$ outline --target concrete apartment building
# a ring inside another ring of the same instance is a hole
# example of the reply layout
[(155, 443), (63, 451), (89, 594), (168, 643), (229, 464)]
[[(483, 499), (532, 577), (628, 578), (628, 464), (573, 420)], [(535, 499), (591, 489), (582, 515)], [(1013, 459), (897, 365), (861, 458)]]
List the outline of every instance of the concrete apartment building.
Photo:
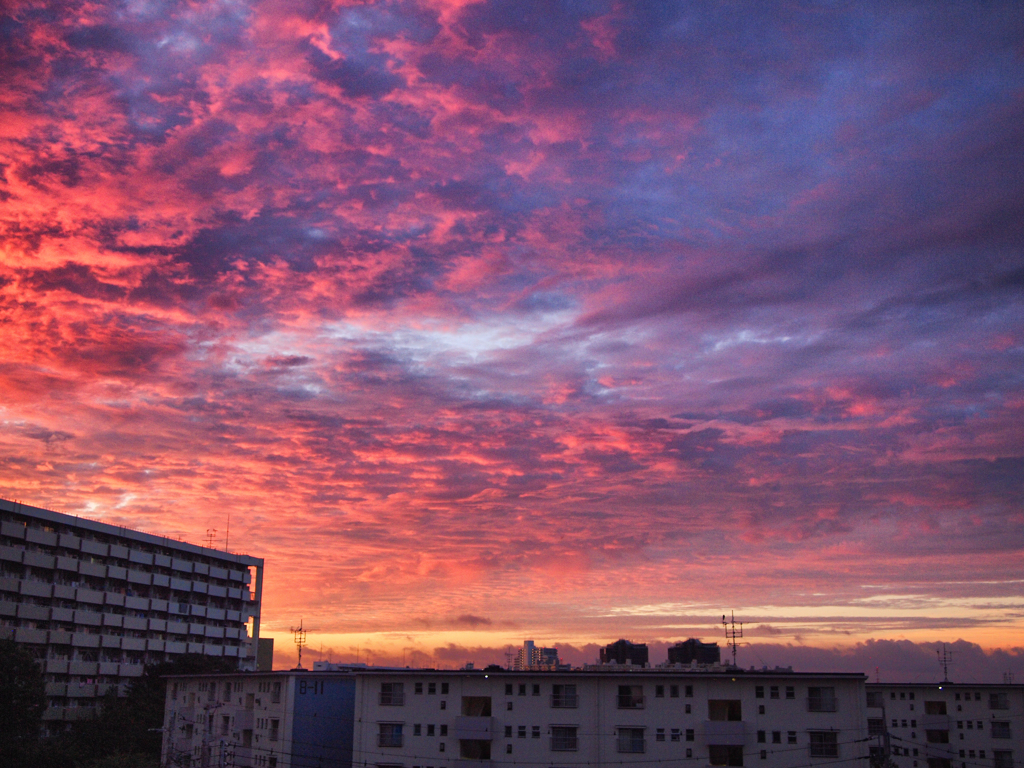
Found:
[(482, 765), (589, 766), (656, 763), (776, 768), (842, 762), (867, 764), (864, 674), (803, 674), (785, 670), (744, 671), (721, 667), (698, 671), (665, 668), (616, 670), (593, 667), (569, 672), (370, 670), (357, 672), (353, 753), (355, 765), (415, 768), (469, 768)]
[(171, 768), (230, 766), (257, 766), (261, 768), (348, 768), (352, 763), (353, 716), (356, 684), (354, 676), (348, 671), (320, 672), (295, 670), (287, 672), (251, 673), (168, 677), (161, 765)]
[[(868, 751), (863, 674), (804, 674), (783, 670), (743, 671), (720, 667), (707, 671), (668, 669), (591, 669), (556, 672), (489, 670), (443, 671), (354, 667), (346, 672), (337, 664), (334, 671), (191, 676), (169, 679), (163, 765), (179, 768), (220, 765), (221, 754), (229, 765), (269, 768), (367, 768), (479, 768), (504, 765), (549, 766), (647, 764), (786, 767), (843, 763), (867, 765)], [(352, 736), (347, 746), (340, 741), (345, 732)]]
[(873, 754), (880, 757), (888, 749), (892, 761), (899, 768), (1021, 768), (1024, 764), (1024, 685), (968, 684), (943, 682), (931, 684), (890, 684), (876, 683), (867, 685), (867, 715)]
[(144, 665), (162, 662), (186, 652), (237, 659), (241, 669), (255, 669), (256, 642), (259, 636), (263, 559), (211, 549), (0, 499), (0, 638), (9, 638), (29, 649), (43, 665), (48, 703), (44, 718), (49, 731), (59, 730), (65, 721), (92, 718), (97, 699), (113, 687), (123, 691), (128, 681), (142, 674)]

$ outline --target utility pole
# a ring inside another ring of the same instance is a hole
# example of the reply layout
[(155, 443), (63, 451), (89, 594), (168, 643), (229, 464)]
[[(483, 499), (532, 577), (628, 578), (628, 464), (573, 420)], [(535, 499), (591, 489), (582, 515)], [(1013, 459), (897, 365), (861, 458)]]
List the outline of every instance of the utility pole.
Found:
[(731, 648), (733, 660), (733, 667), (737, 666), (737, 648), (738, 644), (737, 639), (743, 637), (742, 622), (739, 625), (739, 629), (737, 630), (734, 618), (734, 612), (730, 613), (731, 620), (728, 623), (724, 614), (722, 618), (722, 624), (725, 629), (725, 635), (727, 640), (727, 644)]

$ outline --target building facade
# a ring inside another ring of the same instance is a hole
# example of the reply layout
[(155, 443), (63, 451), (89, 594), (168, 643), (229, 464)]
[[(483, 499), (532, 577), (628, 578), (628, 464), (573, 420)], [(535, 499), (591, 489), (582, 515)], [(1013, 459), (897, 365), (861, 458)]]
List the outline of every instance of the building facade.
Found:
[(621, 639), (602, 648), (600, 652), (600, 660), (601, 664), (615, 663), (621, 665), (625, 664), (644, 667), (649, 663), (649, 652), (647, 644), (637, 644)]
[(123, 691), (128, 681), (142, 674), (144, 665), (164, 662), (180, 654), (193, 653), (236, 659), (242, 669), (255, 669), (256, 644), (259, 636), (263, 560), (199, 546), (0, 499), (0, 637), (9, 638), (28, 648), (43, 666), (48, 707), (44, 715), (49, 730), (59, 730), (62, 722), (93, 717), (97, 699), (113, 688)]
[(179, 676), (168, 677), (161, 764), (165, 768), (214, 768), (220, 766), (247, 768), (351, 768), (355, 679), (348, 671), (316, 672), (294, 670), (290, 672)]
[(524, 641), (523, 647), (518, 650), (513, 666), (514, 670), (545, 669), (557, 669), (560, 663), (557, 648), (544, 648), (536, 646), (532, 640)]
[(842, 763), (867, 765), (868, 753), (864, 674), (801, 674), (783, 670), (754, 672), (726, 669), (703, 672), (660, 669), (614, 671), (593, 669), (565, 672), (369, 670), (354, 672), (357, 681), (354, 724), (353, 765), (404, 768), (469, 768), (487, 765), (549, 766), (647, 764), (786, 767)]
[(695, 638), (690, 638), (684, 642), (678, 642), (667, 649), (667, 659), (669, 664), (688, 664), (695, 663), (708, 665), (721, 663), (720, 649), (717, 643), (704, 643)]
[(899, 768), (1024, 768), (1024, 685), (967, 684), (943, 682), (931, 684), (867, 684), (867, 713), (871, 750), (875, 762), (880, 764), (886, 756)]

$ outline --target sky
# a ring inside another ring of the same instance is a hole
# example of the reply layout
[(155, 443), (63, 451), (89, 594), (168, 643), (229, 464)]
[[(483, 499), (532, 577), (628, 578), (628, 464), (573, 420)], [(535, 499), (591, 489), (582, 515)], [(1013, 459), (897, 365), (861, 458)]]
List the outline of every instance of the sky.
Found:
[(1024, 673), (1024, 5), (1014, 2), (560, 2), (46, 1), (10, 0), (0, 15), (0, 495), (43, 507), (228, 548), (266, 558), (263, 624), (284, 659), (299, 621), (326, 656), (439, 664), (496, 657), (528, 637), (592, 660), (598, 645), (623, 637), (660, 646), (691, 636), (722, 641), (721, 615), (733, 611), (768, 664), (802, 647), (862, 664), (946, 641)]

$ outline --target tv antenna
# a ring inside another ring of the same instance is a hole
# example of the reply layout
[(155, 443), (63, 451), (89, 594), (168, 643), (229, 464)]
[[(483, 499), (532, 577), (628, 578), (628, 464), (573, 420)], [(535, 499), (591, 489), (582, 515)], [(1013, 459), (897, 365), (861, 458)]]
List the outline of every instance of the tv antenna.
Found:
[(944, 674), (943, 683), (949, 683), (948, 674), (948, 666), (953, 663), (952, 653), (947, 651), (945, 642), (944, 644), (943, 642), (941, 656), (938, 648), (936, 651), (939, 664), (942, 666)]
[(298, 662), (297, 669), (302, 669), (301, 660), (303, 646), (307, 645), (306, 631), (303, 627), (301, 618), (299, 628), (291, 628), (294, 638), (294, 642), (298, 651)]
[(738, 644), (737, 639), (743, 637), (742, 622), (739, 625), (739, 630), (734, 619), (734, 612), (730, 612), (730, 621), (727, 622), (724, 614), (722, 618), (722, 624), (725, 630), (725, 634), (727, 641), (727, 645), (732, 649), (733, 665), (735, 668), (737, 661), (737, 650)]
[(506, 669), (510, 671), (513, 667), (513, 658), (515, 654), (511, 645), (508, 645), (505, 652), (506, 660)]
[(215, 548), (216, 529), (208, 528), (206, 531), (205, 539), (207, 548), (211, 549)]

